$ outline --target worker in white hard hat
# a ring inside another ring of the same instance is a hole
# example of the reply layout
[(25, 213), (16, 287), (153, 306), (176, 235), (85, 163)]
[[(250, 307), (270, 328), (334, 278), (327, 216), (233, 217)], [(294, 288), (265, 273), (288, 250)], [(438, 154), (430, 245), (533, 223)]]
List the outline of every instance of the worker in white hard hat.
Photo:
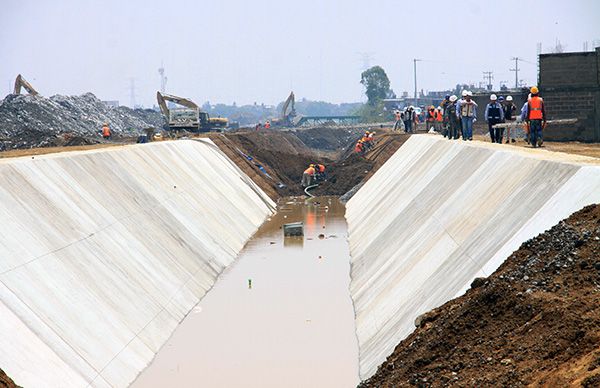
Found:
[(485, 121), (488, 123), (489, 132), (492, 143), (497, 143), (501, 144), (503, 136), (503, 128), (498, 128), (494, 125), (499, 124), (504, 121), (504, 113), (502, 105), (497, 101), (497, 97), (495, 94), (491, 94), (490, 101), (487, 105), (484, 114)]
[[(514, 115), (516, 111), (517, 107), (513, 102), (513, 97), (509, 95), (506, 98), (504, 102), (503, 101), (503, 106), (505, 122), (510, 122), (514, 120)], [(510, 126), (506, 128), (506, 143), (512, 142), (512, 143), (516, 142), (516, 128), (513, 130)]]
[(449, 101), (446, 105), (444, 112), (444, 117), (448, 124), (448, 139), (458, 139), (461, 125), (460, 120), (457, 114), (457, 95), (453, 95), (449, 97)]
[(472, 140), (473, 136), (473, 124), (476, 120), (477, 114), (477, 105), (472, 99), (472, 92), (468, 91), (462, 91), (463, 98), (457, 102), (457, 116), (461, 121), (462, 135), (463, 141)]

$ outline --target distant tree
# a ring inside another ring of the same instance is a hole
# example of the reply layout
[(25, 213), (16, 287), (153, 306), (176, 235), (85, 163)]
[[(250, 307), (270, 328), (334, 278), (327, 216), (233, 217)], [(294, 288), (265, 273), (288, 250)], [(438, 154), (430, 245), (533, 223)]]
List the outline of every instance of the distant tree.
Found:
[(383, 99), (390, 95), (390, 82), (384, 70), (379, 66), (374, 66), (361, 73), (361, 84), (365, 87), (369, 105), (373, 106), (378, 104)]

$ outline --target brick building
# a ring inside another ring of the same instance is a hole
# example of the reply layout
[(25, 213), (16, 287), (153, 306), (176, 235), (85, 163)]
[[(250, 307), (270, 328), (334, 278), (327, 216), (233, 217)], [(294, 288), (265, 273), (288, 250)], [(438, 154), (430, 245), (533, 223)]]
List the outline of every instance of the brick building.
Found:
[(548, 140), (567, 141), (600, 142), (600, 46), (593, 52), (586, 52), (551, 54), (540, 54), (539, 59), (539, 79), (540, 95), (544, 98), (548, 119), (564, 119), (577, 118), (578, 122), (573, 125), (549, 125), (544, 132), (544, 138)]

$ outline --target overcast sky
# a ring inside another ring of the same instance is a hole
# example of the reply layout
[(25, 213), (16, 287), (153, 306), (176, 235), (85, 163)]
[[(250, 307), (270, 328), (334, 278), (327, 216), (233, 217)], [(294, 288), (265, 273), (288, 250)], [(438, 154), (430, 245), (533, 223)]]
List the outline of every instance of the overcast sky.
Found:
[(160, 87), (158, 69), (163, 62), (168, 77), (167, 92), (191, 98), (200, 103), (205, 101), (244, 104), (253, 102), (275, 104), (283, 100), (293, 89), (297, 97), (334, 102), (352, 102), (365, 100), (359, 77), (367, 58), (370, 65), (380, 65), (385, 69), (396, 93), (413, 92), (413, 58), (423, 59), (418, 65), (418, 87), (427, 90), (443, 90), (463, 82), (483, 82), (483, 71), (494, 71), (494, 85), (503, 80), (514, 86), (511, 57), (522, 57), (520, 77), (530, 84), (536, 81), (536, 48), (539, 41), (545, 53), (559, 39), (568, 51), (582, 51), (584, 42), (600, 42), (600, 0), (565, 1), (561, 0), (530, 1), (524, 0), (476, 1), (306, 0), (229, 0), (199, 1), (109, 0), (0, 0), (0, 89), (2, 96), (8, 93), (17, 74), (21, 73), (44, 95), (93, 93), (104, 100), (117, 100), (129, 106), (131, 78), (135, 80), (136, 103), (151, 106)]

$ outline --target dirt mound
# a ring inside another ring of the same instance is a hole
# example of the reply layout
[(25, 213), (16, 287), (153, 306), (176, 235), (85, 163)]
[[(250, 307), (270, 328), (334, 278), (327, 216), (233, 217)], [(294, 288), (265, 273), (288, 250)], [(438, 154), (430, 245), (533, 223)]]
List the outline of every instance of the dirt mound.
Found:
[(467, 293), (418, 318), (419, 327), (406, 339), (400, 343), (373, 377), (362, 383), (361, 387), (387, 387), (408, 386), (431, 387), (454, 386), (545, 386), (550, 387), (567, 386), (600, 387), (600, 233), (600, 205), (592, 205), (583, 209), (539, 236), (526, 242), (490, 277), (476, 279)]
[(132, 109), (125, 107), (109, 108), (91, 93), (87, 93), (80, 96), (66, 96), (56, 95), (49, 98), (27, 95), (8, 95), (5, 99), (0, 101), (0, 150), (45, 147), (66, 145), (63, 137), (80, 138), (75, 144), (81, 145), (100, 140), (100, 131), (104, 122), (109, 123), (114, 137), (129, 136), (137, 136), (139, 130), (149, 127), (162, 127), (163, 121), (161, 114), (152, 110)]
[[(323, 138), (329, 138), (327, 142), (314, 141), (318, 146), (310, 146), (301, 140), (300, 132), (243, 132), (207, 135), (274, 200), (282, 196), (305, 194), (300, 185), (302, 174), (309, 164), (317, 162), (326, 165), (328, 179), (311, 192), (316, 195), (342, 195), (371, 176), (404, 142), (409, 136), (397, 134), (383, 133), (376, 136), (376, 146), (363, 157), (352, 152), (356, 140), (361, 134), (355, 135), (347, 129), (329, 128)], [(339, 144), (339, 149), (324, 151), (324, 148), (333, 148), (332, 144)], [(331, 159), (336, 155), (343, 155), (343, 159)], [(340, 139), (335, 141), (336, 132)], [(301, 137), (313, 136), (305, 134)]]
[(0, 388), (19, 388), (10, 377), (7, 376), (4, 371), (0, 368)]

